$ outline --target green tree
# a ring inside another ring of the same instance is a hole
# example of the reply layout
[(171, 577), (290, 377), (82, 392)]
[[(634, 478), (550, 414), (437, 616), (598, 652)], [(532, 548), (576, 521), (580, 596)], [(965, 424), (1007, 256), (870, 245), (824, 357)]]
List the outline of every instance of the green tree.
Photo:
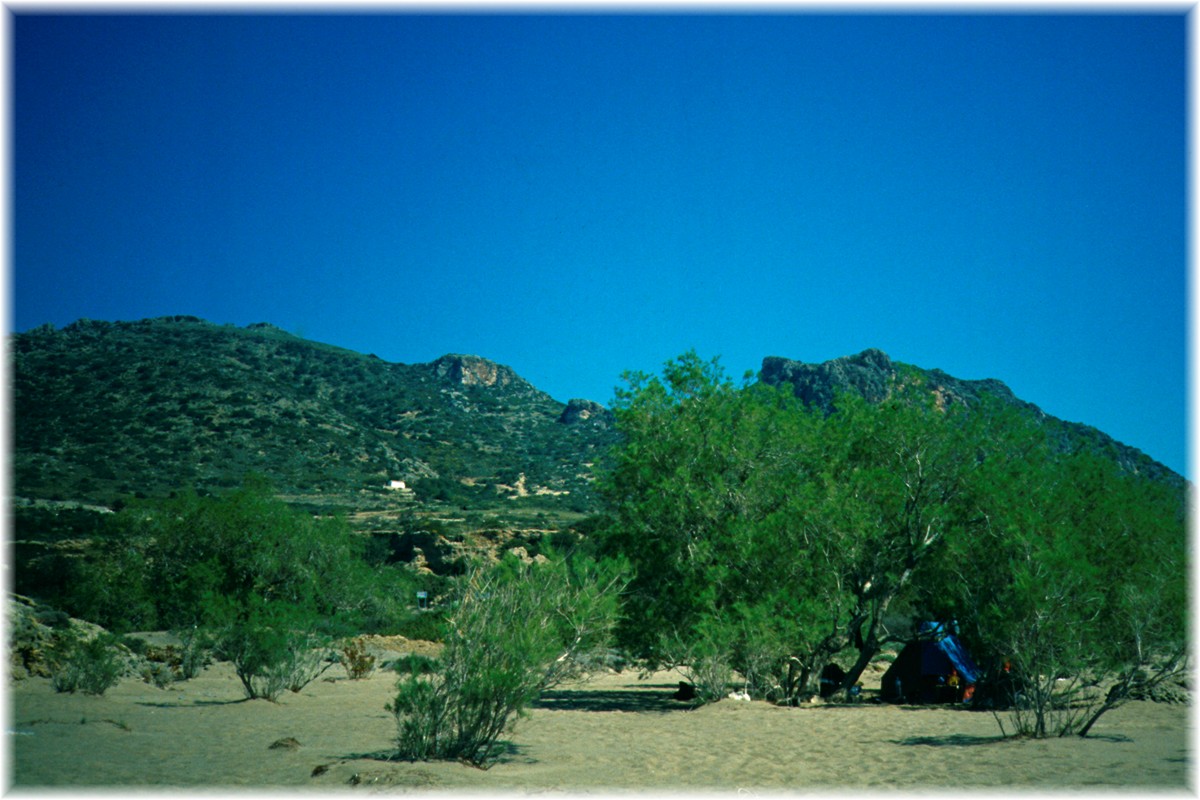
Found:
[(139, 594), (150, 610), (142, 610), (142, 623), (167, 628), (190, 628), (196, 625), (224, 625), (254, 603), (276, 604), (328, 620), (330, 625), (349, 625), (379, 601), (387, 580), (395, 571), (373, 571), (364, 559), (365, 540), (353, 534), (343, 518), (316, 518), (292, 509), (276, 498), (263, 480), (251, 479), (241, 488), (220, 497), (203, 497), (190, 492), (169, 500), (133, 502), (114, 515), (110, 557), (101, 561), (92, 590), (97, 616), (113, 616), (116, 602), (131, 603)]
[(373, 567), (365, 560), (365, 538), (354, 534), (342, 518), (320, 518), (292, 509), (275, 497), (264, 480), (251, 479), (241, 488), (219, 497), (202, 497), (190, 492), (169, 500), (131, 502), (110, 519), (102, 542), (73, 590), (71, 611), (111, 628), (176, 629), (189, 641), (213, 640), (216, 654), (233, 662), (248, 696), (275, 699), (284, 688), (297, 691), (322, 670), (331, 637), (361, 632), (389, 619), (396, 626), (415, 613), (408, 608), (415, 579), (390, 566)]
[(1015, 677), (1010, 715), (1013, 732), (1038, 738), (1073, 733), (1085, 736), (1104, 713), (1176, 676), (1186, 666), (1187, 550), (1183, 500), (1174, 488), (1120, 471), (1111, 459), (1085, 452), (1058, 458), (1041, 432), (1011, 417), (997, 433), (976, 481), (975, 497), (988, 522), (971, 537), (956, 540), (940, 563), (923, 576), (924, 605), (958, 617), (965, 636), (995, 678), (1006, 661)]
[(846, 608), (831, 607), (833, 628), (843, 646), (856, 652), (841, 688), (853, 686), (884, 644), (898, 640), (884, 625), (897, 603), (911, 600), (922, 565), (938, 559), (948, 543), (968, 536), (984, 522), (973, 496), (981, 455), (991, 434), (993, 404), (986, 398), (970, 409), (958, 402), (942, 403), (916, 379), (902, 375), (886, 400), (873, 404), (852, 393), (837, 398), (835, 412), (823, 422), (820, 438), (823, 444), (822, 502), (810, 512), (837, 555), (836, 563), (841, 583), (851, 598)]
[(731, 670), (742, 672), (756, 693), (783, 701), (797, 693), (796, 664), (801, 665), (800, 685), (809, 682), (813, 664), (840, 648), (831, 637), (826, 609), (848, 601), (836, 564), (841, 555), (815, 523), (811, 511), (822, 502), (820, 416), (806, 411), (789, 392), (758, 385), (734, 386), (716, 360), (704, 361), (692, 351), (665, 365), (662, 378), (628, 374), (628, 388), (619, 392), (615, 412), (624, 441), (601, 488), (609, 506), (610, 523), (598, 531), (602, 551), (628, 555), (636, 573), (628, 590), (620, 632), (623, 643), (650, 664), (690, 667), (704, 699), (721, 697)]
[(688, 353), (665, 365), (662, 378), (629, 374), (628, 388), (618, 393), (615, 415), (624, 439), (603, 485), (611, 523), (599, 532), (604, 551), (627, 554), (636, 569), (620, 633), (625, 644), (653, 664), (687, 664), (711, 686), (700, 686), (703, 696), (720, 697), (731, 669), (743, 673), (752, 692), (786, 702), (816, 693), (821, 668), (846, 650), (854, 654), (843, 687), (852, 686), (890, 636), (884, 625), (890, 610), (913, 595), (915, 575), (945, 548), (947, 540), (962, 536), (983, 523), (971, 496), (990, 417), (942, 403), (913, 376), (901, 373), (883, 403), (870, 403), (851, 393), (838, 397), (833, 415), (803, 407), (786, 386), (777, 389), (759, 384), (732, 385), (718, 363)]
[(915, 374), (900, 372), (882, 402), (870, 403), (853, 393), (839, 396), (829, 417), (798, 405), (788, 390), (730, 382), (718, 363), (688, 353), (665, 365), (661, 378), (632, 373), (614, 411), (624, 437), (602, 486), (609, 522), (596, 531), (601, 552), (627, 554), (635, 570), (619, 632), (625, 645), (653, 665), (687, 665), (706, 700), (722, 696), (734, 670), (744, 675), (752, 692), (785, 702), (815, 693), (823, 665), (850, 653), (844, 688), (852, 685), (886, 642), (900, 638), (885, 626), (900, 611), (962, 623), (964, 634), (994, 672), (1007, 659), (1021, 678), (1018, 727), (1035, 736), (1071, 731), (1085, 733), (1102, 713), (1174, 676), (1185, 662), (1186, 554), (1182, 496), (1169, 486), (1122, 472), (1108, 453), (1062, 456), (1037, 419), (1001, 400), (984, 396), (970, 405), (927, 389)]

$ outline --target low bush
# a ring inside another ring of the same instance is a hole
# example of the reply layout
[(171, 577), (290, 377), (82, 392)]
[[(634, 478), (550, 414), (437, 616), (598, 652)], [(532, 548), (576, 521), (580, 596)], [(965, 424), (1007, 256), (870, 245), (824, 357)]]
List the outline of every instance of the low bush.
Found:
[(210, 664), (214, 642), (210, 633), (197, 627), (182, 629), (175, 634), (181, 639), (178, 667), (181, 679), (189, 680), (195, 677), (206, 667)]
[(152, 662), (143, 669), (141, 674), (144, 682), (150, 683), (163, 690), (180, 678), (179, 674), (171, 667), (167, 663)]
[(376, 661), (375, 657), (369, 654), (362, 639), (358, 638), (344, 643), (341, 648), (340, 659), (347, 672), (348, 676), (353, 680), (362, 679), (371, 675), (374, 671)]
[(725, 653), (713, 650), (697, 656), (684, 670), (694, 686), (696, 699), (700, 704), (712, 703), (724, 698), (728, 694), (733, 682), (733, 672)]
[(52, 669), (51, 684), (56, 692), (71, 693), (78, 691), (92, 695), (102, 695), (110, 688), (118, 683), (124, 669), (122, 660), (116, 650), (101, 636), (86, 640), (70, 636), (60, 640), (55, 665)]
[(286, 690), (298, 692), (332, 665), (324, 638), (307, 631), (298, 631), (287, 627), (250, 623), (237, 623), (224, 630), (217, 639), (217, 654), (232, 663), (248, 699), (262, 698), (274, 702)]
[(287, 689), (294, 693), (298, 693), (306, 686), (320, 676), (337, 662), (336, 655), (331, 651), (327, 638), (312, 634), (294, 634), (293, 644), (288, 651), (288, 656), (281, 665), (286, 677), (285, 684)]
[(212, 636), (206, 631), (193, 627), (175, 633), (181, 641), (180, 645), (153, 646), (140, 639), (132, 640), (140, 643), (140, 650), (135, 650), (149, 662), (141, 671), (143, 681), (164, 688), (175, 682), (189, 680), (197, 676), (202, 669), (210, 664), (213, 645)]
[(135, 636), (130, 636), (126, 635), (119, 638), (119, 642), (124, 646), (132, 653), (136, 655), (145, 656), (150, 645), (145, 640)]
[(396, 632), (408, 639), (428, 641), (441, 641), (444, 634), (446, 618), (446, 612), (442, 607), (433, 609), (418, 611), (396, 626)]
[(437, 661), (429, 656), (413, 653), (409, 653), (393, 661), (392, 668), (401, 675), (413, 674), (419, 676), (431, 674), (437, 670)]
[(625, 582), (618, 570), (556, 560), (545, 564), (524, 564), (512, 558), (494, 567), (476, 569), (467, 576), (455, 609), (447, 621), (444, 648), (434, 671), (426, 672), (421, 661), (409, 659), (407, 672), (399, 679), (396, 700), (388, 706), (398, 719), (397, 757), (418, 760), (437, 758), (458, 759), (486, 769), (500, 753), (499, 736), (509, 730), (528, 705), (545, 689), (576, 673), (584, 655), (605, 648), (617, 617), (617, 597)]

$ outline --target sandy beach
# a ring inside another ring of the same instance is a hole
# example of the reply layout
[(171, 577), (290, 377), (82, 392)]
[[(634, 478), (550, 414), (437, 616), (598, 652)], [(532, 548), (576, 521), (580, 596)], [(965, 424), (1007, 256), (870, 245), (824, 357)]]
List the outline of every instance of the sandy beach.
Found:
[(731, 699), (694, 710), (670, 698), (680, 676), (663, 672), (640, 680), (636, 672), (608, 673), (550, 691), (515, 727), (507, 755), (488, 771), (447, 762), (409, 763), (388, 760), (396, 724), (384, 705), (393, 697), (396, 674), (384, 669), (363, 680), (350, 680), (339, 665), (298, 693), (286, 693), (277, 703), (244, 699), (231, 666), (212, 664), (196, 679), (161, 689), (129, 677), (101, 697), (55, 693), (46, 678), (28, 678), (9, 687), (8, 778), (15, 790), (126, 787), (157, 789), (309, 788), (327, 792), (357, 787), (379, 791), (522, 792), (722, 791), (781, 792), (904, 789), (1056, 790), (1060, 789), (1191, 790), (1188, 709), (1181, 705), (1133, 702), (1105, 716), (1088, 739), (1002, 740), (992, 714), (958, 709), (867, 704), (788, 708)]

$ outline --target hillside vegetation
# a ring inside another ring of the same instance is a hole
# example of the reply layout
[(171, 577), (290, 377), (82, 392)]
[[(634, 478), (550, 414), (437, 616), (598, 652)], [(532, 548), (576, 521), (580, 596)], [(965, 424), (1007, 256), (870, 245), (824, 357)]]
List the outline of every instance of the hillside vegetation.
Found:
[(450, 355), (428, 364), (400, 364), (301, 339), (265, 323), (242, 328), (214, 325), (187, 316), (126, 323), (81, 321), (59, 330), (43, 327), (12, 338), (14, 434), (13, 475), (18, 497), (109, 503), (125, 495), (161, 496), (188, 486), (204, 491), (235, 487), (251, 471), (265, 475), (281, 492), (299, 496), (340, 497), (351, 509), (371, 504), (361, 493), (379, 494), (391, 480), (401, 480), (428, 499), (491, 499), (499, 486), (560, 500), (558, 506), (586, 510), (592, 502), (590, 465), (614, 439), (601, 417), (562, 422), (567, 407), (534, 388), (509, 369), (477, 357)]
[[(293, 501), (357, 512), (391, 506), (410, 495), (385, 490), (390, 481), (403, 481), (419, 501), (440, 501), (469, 509), (519, 507), (509, 500), (535, 498), (537, 507), (586, 513), (596, 510), (595, 468), (618, 438), (609, 409), (588, 400), (556, 401), (504, 366), (476, 356), (447, 355), (426, 364), (402, 364), (299, 338), (264, 322), (241, 328), (180, 316), (128, 322), (79, 321), (61, 329), (47, 325), (11, 337), (14, 495), (24, 499), (108, 505), (123, 498), (167, 496), (184, 488), (204, 492), (235, 488), (250, 471), (263, 476)], [(1184, 480), (1169, 469), (1090, 426), (1058, 420), (1016, 396), (999, 380), (968, 381), (894, 361), (877, 349), (814, 365), (778, 357), (765, 357), (759, 380), (770, 385), (790, 385), (806, 406), (829, 412), (834, 395), (848, 391), (878, 403), (901, 372), (921, 378), (942, 402), (968, 404), (986, 392), (1045, 426), (1063, 453), (1084, 448), (1116, 461), (1123, 469), (1183, 488)]]
[[(375, 550), (394, 560), (419, 562), (441, 573), (458, 570), (469, 552), (521, 546), (534, 553), (545, 536), (570, 544), (592, 525), (587, 520), (602, 508), (595, 482), (620, 438), (611, 410), (588, 400), (555, 401), (508, 368), (477, 356), (447, 355), (424, 364), (402, 364), (299, 338), (265, 322), (239, 328), (178, 316), (129, 322), (79, 321), (61, 329), (47, 325), (11, 337), (13, 433), (12, 472), (18, 559), (80, 556), (98, 522), (94, 513), (136, 499), (168, 498), (187, 491), (220, 496), (242, 486), (248, 475), (260, 476), (290, 505), (321, 514), (343, 513), (354, 530), (373, 536)], [(1058, 420), (1015, 396), (1000, 380), (967, 381), (891, 360), (879, 350), (812, 365), (778, 357), (765, 357), (758, 381), (769, 386), (789, 386), (805, 407), (828, 414), (836, 395), (849, 392), (875, 404), (903, 381), (921, 380), (939, 403), (967, 407), (986, 394), (1042, 427), (1059, 452), (1090, 451), (1133, 473), (1185, 492), (1185, 480), (1151, 458), (1089, 426)]]

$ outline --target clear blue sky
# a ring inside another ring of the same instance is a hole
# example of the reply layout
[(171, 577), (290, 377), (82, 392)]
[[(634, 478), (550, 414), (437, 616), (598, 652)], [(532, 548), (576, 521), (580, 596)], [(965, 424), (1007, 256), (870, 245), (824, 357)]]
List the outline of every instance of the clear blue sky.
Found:
[(897, 360), (968, 378), (996, 377), (1052, 415), (1092, 424), (1187, 475), (1186, 19), (1182, 11), (1149, 15), (832, 15), (792, 11), (764, 16), (602, 15), (165, 16), (18, 14), (13, 18), (13, 201), (12, 328), (189, 313), (222, 324), (268, 321), (306, 337), (409, 364), (460, 351), (501, 361), (556, 398), (609, 401), (624, 369), (650, 371), (689, 348), (721, 360), (736, 379), (769, 354), (816, 362), (878, 346)]

